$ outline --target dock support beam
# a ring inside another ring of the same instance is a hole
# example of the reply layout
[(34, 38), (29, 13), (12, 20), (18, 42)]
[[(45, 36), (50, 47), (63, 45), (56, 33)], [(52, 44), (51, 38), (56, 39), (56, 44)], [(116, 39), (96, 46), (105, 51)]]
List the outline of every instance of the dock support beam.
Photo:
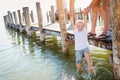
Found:
[(68, 13), (67, 9), (63, 9), (65, 10), (65, 18), (67, 25), (69, 23), (68, 18), (67, 11)]
[(8, 18), (9, 22), (9, 26), (10, 28), (12, 24), (12, 20), (10, 11), (8, 11)]
[(32, 36), (31, 29), (30, 31), (31, 27), (30, 19), (29, 12), (29, 8), (27, 7), (23, 7), (24, 17), (25, 18), (26, 30), (28, 36)]
[(40, 2), (36, 2), (37, 15), (38, 19), (38, 23), (40, 31), (40, 41), (43, 42), (44, 42), (45, 39), (45, 35), (43, 29), (43, 21), (42, 12), (40, 4)]
[(16, 11), (18, 12), (18, 16), (19, 22), (19, 29), (21, 33), (23, 31), (22, 26), (22, 19), (20, 10)]
[(57, 4), (58, 12), (59, 20), (61, 32), (62, 42), (62, 49), (64, 54), (67, 54), (68, 52), (68, 44), (67, 35), (66, 26), (65, 17), (65, 13), (63, 5), (63, 0), (56, 0)]
[(7, 20), (6, 17), (8, 16), (3, 16), (5, 26), (7, 26)]
[(14, 24), (13, 17), (12, 13), (10, 13), (11, 19), (11, 23)]
[(34, 23), (34, 19), (33, 12), (32, 10), (30, 15), (31, 17), (31, 22)]
[(16, 28), (18, 24), (18, 22), (16, 12), (13, 12), (14, 20)]
[(112, 37), (113, 43), (113, 59), (114, 65), (113, 69), (114, 73), (114, 80), (120, 80), (120, 0), (111, 0), (111, 22), (113, 33), (113, 39)]
[(49, 16), (48, 12), (46, 12), (47, 20), (48, 24), (49, 22)]
[(55, 23), (55, 12), (53, 4), (51, 7), (51, 15), (52, 23)]

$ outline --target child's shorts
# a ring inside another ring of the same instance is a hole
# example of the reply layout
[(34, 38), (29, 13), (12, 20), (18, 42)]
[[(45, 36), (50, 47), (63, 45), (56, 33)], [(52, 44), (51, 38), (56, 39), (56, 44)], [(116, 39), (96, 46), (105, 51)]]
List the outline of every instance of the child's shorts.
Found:
[(87, 52), (89, 53), (89, 48), (87, 48), (80, 50), (76, 50), (76, 64), (81, 63), (84, 56), (84, 53)]

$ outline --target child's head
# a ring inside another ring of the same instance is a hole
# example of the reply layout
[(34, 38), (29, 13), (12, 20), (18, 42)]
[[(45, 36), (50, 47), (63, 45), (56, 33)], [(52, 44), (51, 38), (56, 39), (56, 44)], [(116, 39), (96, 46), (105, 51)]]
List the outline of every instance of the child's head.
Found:
[(75, 24), (75, 26), (79, 31), (83, 30), (85, 25), (84, 26), (84, 21), (82, 20), (77, 20)]

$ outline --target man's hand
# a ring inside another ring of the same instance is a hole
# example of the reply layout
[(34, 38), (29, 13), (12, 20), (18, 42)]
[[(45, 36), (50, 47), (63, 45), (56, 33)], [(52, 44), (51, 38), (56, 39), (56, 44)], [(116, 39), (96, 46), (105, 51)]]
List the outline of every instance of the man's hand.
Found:
[(68, 14), (69, 17), (72, 17), (73, 15), (73, 11), (69, 11)]
[(83, 11), (83, 13), (86, 17), (88, 15), (89, 9), (90, 8), (85, 8)]

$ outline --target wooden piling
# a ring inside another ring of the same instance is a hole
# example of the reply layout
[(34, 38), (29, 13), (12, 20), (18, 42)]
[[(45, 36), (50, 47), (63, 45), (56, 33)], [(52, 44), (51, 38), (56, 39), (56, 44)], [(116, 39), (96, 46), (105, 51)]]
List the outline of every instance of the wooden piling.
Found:
[(13, 12), (14, 19), (15, 23), (15, 25), (18, 25), (17, 15), (16, 12)]
[(22, 12), (22, 21), (24, 25), (25, 23), (25, 19), (24, 12)]
[(113, 66), (114, 76), (114, 80), (120, 80), (120, 0), (111, 0), (111, 13), (110, 11), (111, 15), (111, 22), (113, 35), (112, 35), (113, 49), (113, 59), (114, 65)]
[(22, 25), (22, 19), (20, 10), (18, 10), (18, 15), (19, 21), (19, 25)]
[(16, 11), (18, 12), (18, 16), (19, 24), (19, 29), (22, 34), (23, 29), (22, 28), (22, 20), (21, 11), (20, 10)]
[(10, 11), (8, 11), (8, 16), (9, 24), (13, 23), (12, 22), (11, 18)]
[(66, 28), (65, 15), (63, 3), (63, 0), (56, 0), (57, 4), (58, 13), (60, 26), (61, 31), (62, 45), (62, 49), (64, 54), (67, 54), (68, 52), (68, 44), (67, 35)]
[(51, 11), (49, 11), (49, 15), (51, 23), (52, 23), (52, 15)]
[(14, 24), (13, 17), (12, 13), (10, 13), (11, 19), (11, 23)]
[(49, 16), (48, 12), (46, 12), (47, 20), (48, 23), (49, 21)]
[(36, 7), (38, 20), (38, 23), (40, 31), (40, 41), (43, 42), (44, 42), (45, 38), (45, 35), (43, 29), (43, 21), (42, 12), (40, 4), (40, 2), (36, 2)]
[(33, 12), (32, 10), (30, 15), (31, 17), (31, 22), (34, 23), (34, 19)]
[(29, 12), (29, 8), (27, 7), (23, 7), (24, 17), (25, 18), (26, 30), (28, 36), (32, 36), (31, 33), (30, 29), (31, 27), (30, 19)]
[(51, 15), (52, 23), (55, 23), (55, 12), (53, 4), (51, 7)]
[(7, 15), (5, 15), (4, 17), (3, 15), (4, 21), (5, 26), (7, 26), (8, 22)]
[(67, 25), (69, 23), (68, 18), (67, 11), (68, 13), (67, 9), (63, 9), (65, 10), (65, 18)]

